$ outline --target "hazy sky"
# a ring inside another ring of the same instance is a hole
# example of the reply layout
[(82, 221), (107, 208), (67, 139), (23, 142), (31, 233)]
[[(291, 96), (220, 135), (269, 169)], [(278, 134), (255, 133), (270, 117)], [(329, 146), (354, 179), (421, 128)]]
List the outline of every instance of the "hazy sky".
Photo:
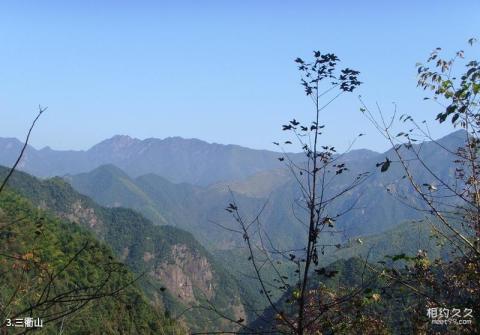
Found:
[[(50, 107), (35, 130), (31, 143), (38, 148), (48, 145), (57, 149), (84, 149), (115, 134), (127, 134), (137, 138), (178, 136), (199, 138), (210, 142), (233, 143), (256, 148), (274, 149), (272, 142), (282, 136), (280, 125), (290, 119), (310, 120), (312, 107), (299, 84), (299, 77), (293, 60), (298, 56), (308, 59), (312, 50), (337, 53), (343, 65), (360, 70), (364, 85), (359, 91), (336, 102), (321, 118), (327, 124), (326, 141), (342, 148), (360, 132), (368, 134), (355, 146), (382, 150), (386, 147), (360, 113), (357, 95), (361, 94), (368, 103), (378, 102), (389, 111), (394, 100), (401, 112), (410, 113), (420, 119), (433, 119), (438, 112), (434, 104), (422, 101), (423, 93), (416, 88), (416, 62), (425, 60), (432, 49), (439, 45), (452, 52), (466, 47), (468, 37), (479, 36), (478, 16), (480, 9), (479, 1), (203, 1), (75, 1), (16, 1), (1, 1), (0, 10), (0, 112), (2, 116), (0, 136), (22, 138), (39, 104)], [(479, 58), (478, 48), (470, 56)], [(437, 135), (445, 134), (446, 129), (439, 129)]]

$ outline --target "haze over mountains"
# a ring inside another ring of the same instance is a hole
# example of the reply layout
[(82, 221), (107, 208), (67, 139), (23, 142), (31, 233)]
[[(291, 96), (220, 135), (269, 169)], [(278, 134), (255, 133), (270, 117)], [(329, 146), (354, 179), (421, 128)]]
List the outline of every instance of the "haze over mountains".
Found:
[[(101, 142), (86, 151), (57, 151), (48, 147), (38, 150), (29, 145), (21, 164), (20, 169), (39, 177), (48, 177), (87, 172), (99, 166), (106, 164), (113, 164), (125, 171), (129, 175), (135, 177), (149, 173), (157, 174), (173, 182), (185, 182), (198, 185), (207, 185), (221, 181), (241, 179), (261, 171), (281, 167), (277, 159), (278, 153), (265, 150), (255, 150), (235, 145), (212, 144), (196, 139), (185, 139), (178, 137), (172, 137), (164, 139), (152, 138), (141, 140), (122, 135), (118, 135)], [(12, 138), (0, 138), (0, 165), (10, 166), (16, 158), (22, 144), (19, 140)]]
[[(199, 140), (176, 138), (139, 140), (124, 136), (116, 136), (98, 144), (86, 151), (57, 151), (50, 149), (36, 150), (30, 146), (20, 168), (40, 177), (64, 174), (66, 180), (79, 192), (89, 196), (102, 205), (112, 207), (128, 207), (139, 211), (156, 224), (169, 224), (189, 231), (206, 246), (215, 249), (231, 248), (241, 242), (241, 237), (221, 228), (218, 224), (229, 227), (234, 224), (224, 209), (234, 196), (246, 217), (254, 217), (266, 202), (261, 218), (264, 228), (275, 241), (282, 245), (292, 247), (299, 246), (304, 237), (304, 231), (297, 218), (304, 214), (291, 204), (300, 196), (298, 185), (293, 177), (278, 160), (280, 153), (263, 150), (254, 150), (233, 145), (210, 144)], [(381, 154), (364, 149), (347, 152), (340, 160), (348, 165), (349, 171), (333, 179), (326, 192), (332, 194), (351, 182), (359, 174), (370, 173), (364, 182), (330, 205), (331, 215), (347, 212), (336, 221), (337, 228), (349, 232), (333, 241), (348, 239), (353, 236), (375, 234), (389, 229), (399, 222), (418, 217), (418, 212), (398, 201), (397, 197), (411, 192), (409, 184), (404, 180), (401, 168), (394, 163), (388, 174), (380, 173), (375, 165), (387, 157), (395, 161), (392, 151)], [(424, 142), (420, 151), (421, 155), (434, 172), (446, 180), (453, 176), (452, 158), (434, 142)], [(16, 139), (0, 139), (0, 164), (9, 166), (21, 143)], [(463, 132), (455, 132), (437, 141), (442, 145), (454, 150), (464, 142)], [(292, 154), (292, 158), (301, 162), (302, 154)], [(419, 163), (411, 162), (413, 168)], [(433, 181), (425, 179), (425, 184)]]

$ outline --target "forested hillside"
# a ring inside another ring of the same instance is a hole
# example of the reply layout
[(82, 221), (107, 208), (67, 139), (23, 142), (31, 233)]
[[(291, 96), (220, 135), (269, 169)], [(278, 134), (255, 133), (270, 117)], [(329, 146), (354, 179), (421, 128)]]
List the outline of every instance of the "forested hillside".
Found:
[[(38, 208), (25, 198), (11, 191), (4, 191), (0, 196), (0, 247), (2, 270), (11, 269), (0, 274), (0, 308), (2, 320), (9, 319), (13, 320), (29, 316), (43, 320), (42, 334), (74, 333), (93, 334), (163, 334), (184, 333), (182, 326), (164, 315), (164, 310), (150, 304), (138, 285), (138, 274), (134, 274), (128, 267), (122, 264), (106, 244), (98, 241), (93, 234), (81, 227)], [(24, 331), (22, 326), (17, 333)]]
[[(95, 236), (111, 247), (116, 257), (127, 265), (136, 275), (140, 275), (139, 284), (148, 298), (149, 302), (163, 310), (168, 310), (172, 317), (179, 316), (188, 326), (198, 330), (216, 327), (232, 327), (229, 323), (217, 317), (216, 311), (211, 310), (213, 306), (223, 313), (238, 319), (246, 317), (241, 294), (236, 281), (190, 234), (174, 227), (154, 225), (139, 214), (131, 210), (123, 208), (106, 208), (96, 205), (92, 200), (75, 192), (71, 186), (59, 178), (49, 179), (41, 181), (24, 173), (16, 172), (9, 182), (10, 187), (39, 207), (93, 232)], [(2, 177), (6, 174), (7, 169), (3, 168)]]

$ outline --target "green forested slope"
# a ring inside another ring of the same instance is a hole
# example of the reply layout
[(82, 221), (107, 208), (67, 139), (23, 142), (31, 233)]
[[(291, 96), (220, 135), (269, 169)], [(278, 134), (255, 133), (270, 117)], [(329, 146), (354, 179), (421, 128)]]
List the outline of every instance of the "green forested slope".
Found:
[[(191, 234), (173, 227), (156, 225), (133, 210), (122, 208), (103, 208), (87, 197), (79, 194), (68, 184), (60, 178), (47, 179), (42, 181), (21, 172), (15, 172), (8, 185), (32, 201), (35, 205), (49, 210), (56, 215), (75, 223), (94, 232), (95, 236), (110, 246), (116, 256), (138, 275), (143, 275), (139, 283), (151, 302), (163, 310), (168, 310), (173, 317), (180, 316), (194, 330), (209, 330), (219, 328), (230, 328), (230, 324), (224, 322), (217, 313), (204, 308), (206, 299), (222, 312), (234, 318), (245, 317), (241, 294), (236, 282), (226, 269), (218, 262), (195, 240)], [(4, 174), (7, 169), (3, 168), (0, 172)]]
[[(118, 262), (109, 247), (99, 241), (88, 231), (34, 207), (29, 201), (11, 191), (4, 191), (0, 196), (0, 315), (2, 319), (32, 317), (43, 319), (42, 334), (58, 334), (61, 329), (69, 334), (173, 334), (174, 329), (181, 333), (181, 327), (176, 325), (148, 303), (136, 284), (135, 275), (124, 265)], [(16, 333), (9, 327), (9, 333)]]

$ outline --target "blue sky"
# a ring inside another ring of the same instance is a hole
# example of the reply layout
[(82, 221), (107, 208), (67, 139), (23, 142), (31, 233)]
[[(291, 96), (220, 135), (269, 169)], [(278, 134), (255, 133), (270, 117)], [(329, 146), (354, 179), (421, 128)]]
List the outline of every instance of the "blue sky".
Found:
[[(275, 149), (271, 142), (282, 137), (280, 125), (293, 117), (306, 121), (311, 119), (312, 107), (299, 85), (299, 77), (293, 60), (299, 56), (307, 59), (313, 50), (337, 53), (343, 65), (360, 70), (364, 84), (358, 92), (337, 101), (322, 116), (323, 123), (327, 124), (325, 141), (343, 149), (359, 132), (368, 133), (355, 146), (381, 150), (387, 147), (359, 112), (358, 93), (369, 103), (379, 102), (388, 112), (395, 100), (401, 112), (410, 113), (419, 119), (433, 119), (438, 111), (436, 106), (422, 100), (423, 93), (417, 89), (415, 63), (424, 60), (432, 49), (439, 46), (450, 52), (465, 48), (467, 38), (479, 35), (478, 17), (480, 2), (474, 1), (241, 1), (3, 1), (0, 6), (0, 112), (2, 116), (0, 136), (22, 138), (39, 104), (50, 107), (35, 130), (31, 143), (38, 148), (48, 145), (56, 149), (84, 149), (115, 134), (127, 134), (137, 138), (178, 136), (199, 138), (210, 142), (238, 144), (255, 148)], [(434, 133), (439, 136), (448, 132), (448, 128), (438, 128)], [(479, 58), (477, 47), (469, 56)]]

